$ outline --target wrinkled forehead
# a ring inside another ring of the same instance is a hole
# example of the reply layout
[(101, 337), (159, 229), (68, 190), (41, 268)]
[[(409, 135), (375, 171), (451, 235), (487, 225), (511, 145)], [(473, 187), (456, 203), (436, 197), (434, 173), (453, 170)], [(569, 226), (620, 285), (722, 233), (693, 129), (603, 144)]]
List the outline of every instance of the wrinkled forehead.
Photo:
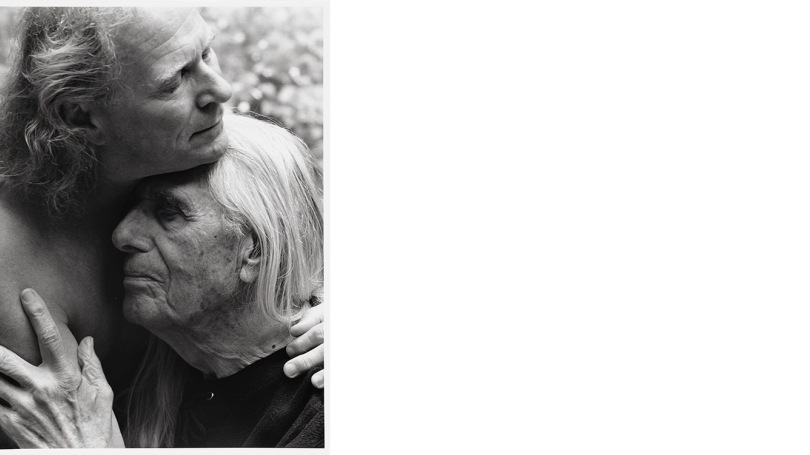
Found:
[(207, 176), (212, 164), (206, 164), (184, 171), (160, 175), (149, 177), (142, 180), (134, 192), (134, 196), (139, 199), (148, 198), (158, 193), (177, 192), (193, 192), (198, 193), (202, 191), (207, 194), (208, 182)]
[(199, 28), (207, 26), (196, 8), (144, 8), (134, 8), (129, 19), (116, 28), (113, 37), (117, 50), (117, 56), (126, 62), (140, 57), (161, 47), (176, 45), (182, 40), (197, 32)]

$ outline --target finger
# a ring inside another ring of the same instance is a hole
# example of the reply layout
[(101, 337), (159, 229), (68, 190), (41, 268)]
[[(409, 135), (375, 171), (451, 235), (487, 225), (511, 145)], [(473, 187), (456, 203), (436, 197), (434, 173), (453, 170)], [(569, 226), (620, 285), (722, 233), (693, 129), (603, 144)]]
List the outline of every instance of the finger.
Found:
[(290, 357), (294, 357), (309, 351), (320, 345), (322, 345), (324, 341), (324, 327), (323, 323), (320, 323), (311, 328), (306, 332), (287, 345), (287, 352)]
[(21, 295), (21, 299), (23, 306), (36, 333), (39, 343), (43, 364), (51, 365), (58, 374), (72, 372), (72, 364), (69, 360), (60, 332), (47, 307), (42, 299), (33, 289), (27, 288), (22, 291)]
[(296, 357), (287, 362), (283, 368), (285, 375), (291, 378), (297, 377), (300, 374), (307, 371), (311, 368), (324, 362), (324, 349), (322, 344), (314, 349), (306, 353)]
[(34, 371), (35, 367), (21, 358), (17, 354), (0, 345), (0, 372), (17, 382), (22, 388), (29, 388), (32, 384), (32, 379), (34, 376)]
[(300, 321), (290, 328), (290, 334), (293, 336), (301, 336), (317, 324), (324, 322), (325, 305), (321, 304), (310, 308), (304, 313)]
[(1, 406), (0, 407), (0, 427), (6, 432), (7, 436), (14, 439), (12, 433), (14, 433), (15, 423), (17, 420), (17, 414), (13, 409)]
[(39, 439), (26, 422), (20, 416), (15, 410), (5, 408), (0, 411), (0, 425), (5, 433), (6, 443), (13, 442), (14, 446), (21, 449), (36, 448), (48, 448), (39, 443)]
[(0, 403), (0, 408), (9, 407), (15, 408), (21, 404), (23, 394), (20, 388), (12, 384), (7, 380), (1, 377), (0, 378), (0, 399), (6, 403), (4, 404)]
[(79, 361), (82, 369), (81, 373), (91, 384), (97, 386), (108, 385), (101, 363), (94, 350), (94, 341), (92, 337), (85, 337), (79, 345)]
[(325, 375), (325, 371), (324, 370), (320, 370), (314, 374), (313, 375), (311, 379), (312, 384), (317, 388), (322, 389), (324, 388)]

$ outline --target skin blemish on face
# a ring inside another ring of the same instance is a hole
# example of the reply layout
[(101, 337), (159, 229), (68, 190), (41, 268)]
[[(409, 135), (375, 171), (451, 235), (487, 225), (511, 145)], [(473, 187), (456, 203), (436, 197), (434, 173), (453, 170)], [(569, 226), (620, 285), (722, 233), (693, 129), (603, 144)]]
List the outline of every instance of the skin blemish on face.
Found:
[(154, 281), (147, 284), (132, 280), (128, 289), (128, 313), (138, 322), (155, 330), (194, 331), (195, 327), (218, 325), (225, 328), (229, 327), (234, 307), (240, 304), (234, 296), (240, 283), (236, 253), (242, 238), (228, 233), (220, 221), (224, 216), (221, 207), (211, 198), (206, 181), (207, 166), (176, 174), (153, 178), (139, 189), (141, 200), (136, 203), (142, 205), (136, 225), (134, 216), (130, 216), (129, 221), (116, 235), (117, 246), (130, 254), (129, 263), (135, 271), (154, 277)]

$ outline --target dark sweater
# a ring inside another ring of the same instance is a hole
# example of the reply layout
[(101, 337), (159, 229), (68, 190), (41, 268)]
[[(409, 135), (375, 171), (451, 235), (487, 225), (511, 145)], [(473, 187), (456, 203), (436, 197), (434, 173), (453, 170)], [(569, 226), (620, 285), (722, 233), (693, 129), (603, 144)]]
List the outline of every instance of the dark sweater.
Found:
[(311, 385), (311, 377), (315, 370), (293, 379), (286, 378), (281, 368), (290, 359), (284, 348), (250, 365), (233, 375), (220, 379), (203, 379), (201, 374), (191, 380), (185, 388), (177, 425), (174, 447), (324, 447), (324, 418), (323, 391)]

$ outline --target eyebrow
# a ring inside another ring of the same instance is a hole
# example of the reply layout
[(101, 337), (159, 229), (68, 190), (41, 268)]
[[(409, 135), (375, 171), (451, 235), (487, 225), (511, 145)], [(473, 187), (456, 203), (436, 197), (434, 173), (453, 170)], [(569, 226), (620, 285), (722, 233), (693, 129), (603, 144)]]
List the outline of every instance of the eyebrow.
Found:
[[(157, 88), (154, 92), (159, 93), (173, 84), (175, 75), (194, 61), (197, 57), (196, 53), (191, 59), (186, 59), (186, 61), (181, 64), (175, 65), (168, 69), (159, 76), (157, 77), (156, 84)], [(219, 35), (220, 29), (208, 26), (208, 37), (206, 38), (203, 50), (209, 48), (214, 39)]]
[(179, 211), (183, 213), (187, 213), (190, 210), (187, 204), (165, 190), (160, 190), (152, 194), (152, 198), (161, 206)]

